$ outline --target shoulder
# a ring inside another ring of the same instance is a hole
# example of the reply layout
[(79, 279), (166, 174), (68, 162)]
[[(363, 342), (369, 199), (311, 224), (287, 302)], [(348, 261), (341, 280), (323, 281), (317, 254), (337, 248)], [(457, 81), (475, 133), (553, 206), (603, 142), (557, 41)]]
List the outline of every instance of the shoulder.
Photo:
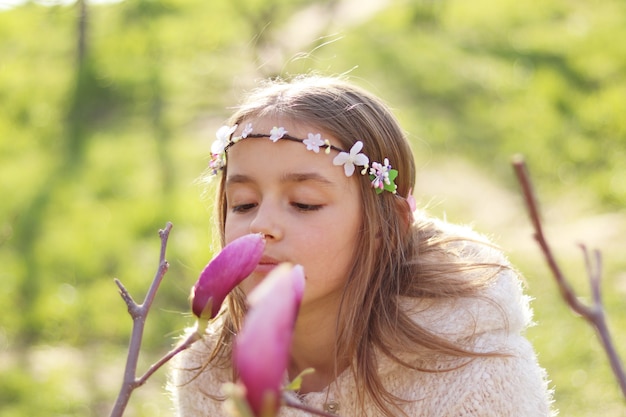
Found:
[(419, 255), (433, 258), (425, 261), (428, 267), (437, 268), (442, 262), (460, 266), (444, 269), (436, 278), (456, 285), (481, 281), (469, 295), (448, 295), (402, 298), (402, 306), (414, 322), (427, 331), (474, 351), (496, 353), (501, 355), (460, 359), (468, 363), (446, 372), (414, 372), (388, 358), (381, 358), (381, 373), (386, 377), (386, 385), (396, 387), (408, 398), (424, 399), (407, 405), (407, 415), (420, 415), (424, 408), (440, 416), (523, 416), (544, 417), (551, 415), (550, 405), (552, 400), (545, 372), (538, 363), (535, 351), (524, 335), (526, 328), (532, 324), (532, 311), (530, 307), (530, 297), (525, 294), (521, 275), (510, 263), (504, 253), (488, 238), (469, 227), (429, 218), (417, 218), (416, 222), (424, 239), (431, 239), (432, 245)]
[[(438, 219), (420, 218), (421, 229), (426, 231), (424, 235), (446, 248), (441, 252), (437, 252), (432, 262), (458, 264), (458, 268), (449, 268), (437, 278), (459, 285), (476, 284), (476, 290), (467, 296), (415, 298), (403, 300), (404, 305), (415, 322), (428, 330), (455, 341), (481, 333), (496, 332), (504, 334), (519, 334), (532, 323), (532, 311), (530, 307), (530, 298), (524, 294), (522, 276), (510, 263), (502, 251), (489, 238), (476, 232), (470, 227), (452, 224)], [(420, 254), (423, 258), (430, 256), (429, 252)]]
[[(178, 417), (193, 417), (205, 415), (218, 416), (222, 415), (223, 395), (221, 391), (223, 384), (231, 380), (231, 373), (229, 369), (213, 366), (208, 366), (208, 361), (217, 340), (218, 324), (214, 323), (207, 331), (202, 339), (196, 342), (189, 348), (176, 355), (170, 363), (167, 389), (171, 395)], [(190, 328), (185, 331), (183, 338), (195, 330), (195, 328)]]
[(444, 220), (428, 216), (417, 211), (415, 214), (414, 224), (418, 231), (420, 240), (423, 247), (444, 247), (447, 253), (456, 257), (461, 260), (508, 265), (509, 263), (504, 254), (489, 237), (476, 231), (472, 226), (451, 223)]

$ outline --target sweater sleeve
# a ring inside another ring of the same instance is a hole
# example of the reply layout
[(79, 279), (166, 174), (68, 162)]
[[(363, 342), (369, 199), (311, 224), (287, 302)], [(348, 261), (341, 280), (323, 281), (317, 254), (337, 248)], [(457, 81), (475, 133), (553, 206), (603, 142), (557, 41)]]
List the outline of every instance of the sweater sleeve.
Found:
[(223, 369), (206, 367), (206, 362), (209, 356), (211, 348), (211, 337), (208, 333), (204, 339), (197, 342), (188, 349), (175, 356), (170, 365), (168, 384), (167, 388), (171, 396), (176, 417), (198, 417), (211, 416), (218, 417), (223, 415), (223, 395), (221, 391), (222, 385), (229, 380), (229, 372)]
[[(436, 407), (430, 410), (444, 417), (547, 417), (553, 415), (551, 410), (552, 396), (544, 369), (538, 363), (536, 353), (524, 335), (526, 328), (532, 324), (532, 312), (528, 296), (524, 294), (519, 274), (509, 264), (502, 252), (489, 245), (469, 242), (462, 247), (463, 252), (471, 255), (474, 259), (503, 266), (493, 281), (475, 297), (432, 301), (416, 313), (414, 317), (420, 325), (456, 343), (460, 343), (477, 352), (492, 353), (496, 355), (473, 358), (465, 365), (453, 370), (425, 377), (433, 384), (428, 396)], [(468, 279), (473, 279), (473, 272), (464, 275)]]
[(450, 383), (441, 399), (443, 411), (440, 415), (446, 417), (551, 417), (551, 393), (547, 386), (545, 371), (538, 365), (533, 348), (525, 338), (519, 335), (508, 335), (509, 356), (477, 358), (460, 370), (457, 378), (449, 378)]

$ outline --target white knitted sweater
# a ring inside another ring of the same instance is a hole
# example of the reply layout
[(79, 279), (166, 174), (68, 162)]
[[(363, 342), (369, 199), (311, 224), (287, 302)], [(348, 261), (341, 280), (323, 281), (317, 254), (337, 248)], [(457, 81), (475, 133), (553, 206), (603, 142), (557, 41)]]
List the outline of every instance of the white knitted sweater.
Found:
[[(409, 400), (402, 408), (406, 415), (413, 417), (544, 417), (551, 416), (551, 395), (544, 370), (538, 365), (533, 348), (522, 333), (532, 320), (527, 297), (523, 295), (520, 281), (514, 270), (503, 270), (495, 281), (480, 297), (451, 300), (417, 301), (406, 301), (405, 305), (417, 323), (451, 340), (462, 341), (472, 337), (474, 349), (505, 352), (506, 356), (478, 358), (455, 370), (438, 373), (411, 371), (382, 355), (378, 358), (379, 374), (382, 382), (393, 395)], [(210, 328), (204, 341), (197, 342), (192, 348), (176, 357), (171, 368), (169, 387), (173, 398), (176, 417), (223, 417), (222, 402), (211, 397), (219, 397), (221, 384), (230, 381), (231, 370), (206, 368), (198, 375), (198, 370), (204, 363), (218, 329)], [(299, 398), (305, 405), (322, 410), (334, 410), (341, 417), (364, 417), (381, 415), (373, 404), (366, 403), (365, 411), (357, 410), (358, 392), (362, 387), (356, 384), (351, 372), (345, 371), (325, 391), (309, 393)], [(482, 258), (486, 262), (506, 262), (500, 252), (487, 246), (467, 242), (461, 252)], [(467, 230), (446, 224), (440, 224), (446, 234), (478, 237)], [(311, 414), (283, 406), (278, 417), (303, 417)], [(472, 272), (464, 272), (468, 279), (472, 278)]]

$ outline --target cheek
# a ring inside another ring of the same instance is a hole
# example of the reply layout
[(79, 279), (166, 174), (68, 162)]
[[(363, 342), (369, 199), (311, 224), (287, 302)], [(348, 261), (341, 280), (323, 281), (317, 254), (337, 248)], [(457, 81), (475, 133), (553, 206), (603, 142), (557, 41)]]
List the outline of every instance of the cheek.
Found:
[(358, 237), (355, 225), (347, 225), (346, 223), (336, 224), (330, 222), (323, 228), (316, 233), (318, 240), (309, 240), (317, 242), (313, 247), (317, 263), (322, 269), (326, 270), (330, 269), (346, 273), (352, 262)]
[(249, 233), (249, 226), (247, 223), (239, 221), (233, 221), (231, 217), (227, 216), (225, 222), (224, 229), (224, 233), (225, 243), (227, 244), (237, 238)]

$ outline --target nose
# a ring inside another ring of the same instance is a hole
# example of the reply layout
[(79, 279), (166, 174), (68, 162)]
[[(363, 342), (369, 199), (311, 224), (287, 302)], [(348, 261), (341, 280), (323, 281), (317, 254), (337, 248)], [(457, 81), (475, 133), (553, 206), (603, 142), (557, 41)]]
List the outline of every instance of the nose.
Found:
[(260, 233), (268, 240), (274, 240), (274, 241), (282, 239), (283, 235), (283, 228), (278, 220), (279, 216), (278, 210), (269, 203), (265, 202), (258, 206), (254, 217), (250, 224), (250, 233)]

